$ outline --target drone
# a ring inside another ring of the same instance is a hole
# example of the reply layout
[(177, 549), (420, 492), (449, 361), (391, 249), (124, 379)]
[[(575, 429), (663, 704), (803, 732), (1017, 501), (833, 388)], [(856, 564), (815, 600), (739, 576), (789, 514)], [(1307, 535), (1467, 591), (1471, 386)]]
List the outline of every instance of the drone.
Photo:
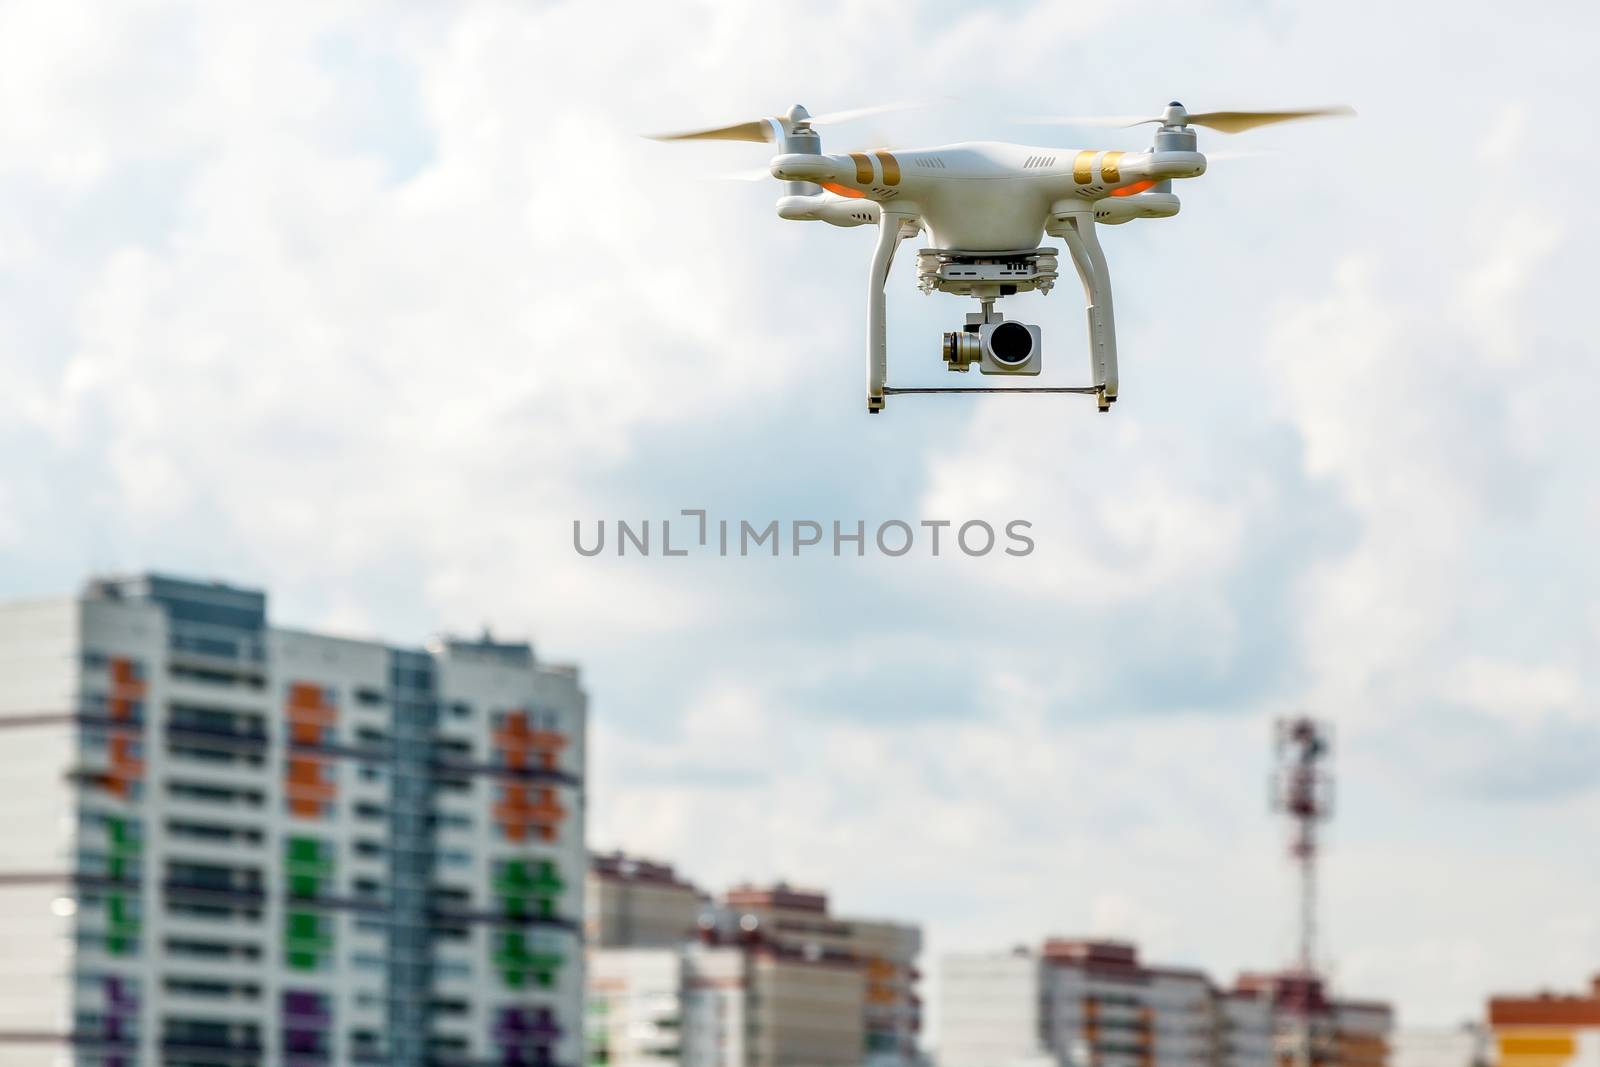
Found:
[[(1198, 151), (1196, 125), (1231, 134), (1280, 122), (1354, 114), (1349, 107), (1191, 113), (1174, 100), (1156, 117), (1035, 118), (1028, 122), (1080, 126), (1157, 126), (1150, 149), (1136, 152), (971, 142), (932, 148), (824, 154), (816, 127), (905, 107), (892, 105), (814, 116), (797, 104), (785, 114), (716, 127), (653, 136), (662, 141), (727, 140), (771, 143), (782, 149), (770, 162), (770, 176), (787, 184), (775, 207), (780, 218), (849, 227), (876, 225), (879, 229), (868, 280), (867, 409), (881, 413), (889, 395), (921, 393), (1075, 393), (1095, 396), (1099, 412), (1107, 412), (1118, 397), (1118, 368), (1110, 277), (1096, 226), (1176, 216), (1181, 205), (1171, 182), (1205, 174), (1208, 159)], [(926, 231), (932, 246), (917, 252), (917, 284), (922, 293), (943, 292), (977, 299), (980, 311), (967, 314), (964, 328), (943, 334), (942, 357), (949, 371), (1036, 377), (1042, 370), (1041, 327), (1004, 318), (994, 307), (1001, 298), (1030, 290), (1048, 294), (1058, 277), (1058, 249), (1040, 244), (1044, 234), (1064, 242), (1085, 291), (1092, 385), (1080, 387), (892, 387), (887, 384), (886, 281), (900, 242)]]

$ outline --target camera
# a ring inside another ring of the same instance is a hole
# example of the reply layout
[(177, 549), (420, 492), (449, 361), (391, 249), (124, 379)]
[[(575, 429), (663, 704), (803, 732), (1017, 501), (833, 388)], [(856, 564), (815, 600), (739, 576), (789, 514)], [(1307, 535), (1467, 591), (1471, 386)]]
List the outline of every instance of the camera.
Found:
[(966, 372), (974, 363), (983, 374), (1038, 375), (1042, 367), (1041, 331), (1040, 326), (1005, 320), (996, 314), (968, 314), (968, 324), (960, 331), (945, 332), (943, 342), (943, 358), (950, 370)]

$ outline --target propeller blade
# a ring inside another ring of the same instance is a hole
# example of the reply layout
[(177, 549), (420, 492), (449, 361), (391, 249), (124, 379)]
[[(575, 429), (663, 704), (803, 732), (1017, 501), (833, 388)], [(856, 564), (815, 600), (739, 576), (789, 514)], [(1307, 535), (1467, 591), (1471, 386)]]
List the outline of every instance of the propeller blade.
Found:
[(1187, 123), (1217, 130), (1224, 133), (1237, 133), (1272, 124), (1318, 118), (1356, 115), (1354, 109), (1346, 105), (1294, 110), (1251, 111), (1222, 111), (1188, 114)]
[(909, 110), (927, 106), (924, 101), (903, 101), (829, 113), (814, 116), (807, 114), (803, 108), (797, 107), (784, 116), (775, 116), (722, 126), (678, 132), (648, 135), (650, 139), (662, 141), (722, 140), (777, 143), (797, 122), (814, 126), (838, 124), (878, 114)]
[(757, 182), (774, 178), (769, 167), (721, 173), (710, 177), (719, 180), (753, 182)]
[(1218, 152), (1206, 152), (1205, 155), (1208, 163), (1213, 162), (1229, 162), (1238, 160), (1280, 156), (1282, 152), (1267, 150), (1227, 150)]
[(833, 112), (812, 116), (809, 121), (813, 125), (829, 125), (842, 123), (874, 115), (918, 109), (927, 107), (928, 103), (924, 101), (904, 101)]
[(774, 142), (778, 139), (781, 122), (775, 118), (765, 118), (730, 125), (673, 133), (646, 135), (650, 139), (661, 141), (720, 140), (759, 142)]
[[(1356, 115), (1354, 109), (1344, 105), (1317, 108), (1261, 111), (1221, 111), (1188, 114), (1185, 120), (1188, 124), (1206, 127), (1226, 133), (1236, 133), (1271, 124), (1317, 118)], [(1148, 124), (1159, 124), (1165, 120), (1161, 117), (1123, 116), (1036, 116), (1016, 121), (1033, 124), (1090, 127), (1130, 127)]]

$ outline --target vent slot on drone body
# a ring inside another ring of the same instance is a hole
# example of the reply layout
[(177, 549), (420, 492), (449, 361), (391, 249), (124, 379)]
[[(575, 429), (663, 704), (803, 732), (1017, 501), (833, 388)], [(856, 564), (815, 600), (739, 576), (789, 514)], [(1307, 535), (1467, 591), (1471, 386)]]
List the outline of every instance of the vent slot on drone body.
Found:
[(1023, 166), (1024, 169), (1040, 169), (1050, 167), (1055, 164), (1056, 158), (1054, 155), (1037, 155), (1028, 157)]
[(915, 165), (928, 169), (947, 169), (946, 165), (942, 158), (937, 156), (920, 156), (915, 158)]

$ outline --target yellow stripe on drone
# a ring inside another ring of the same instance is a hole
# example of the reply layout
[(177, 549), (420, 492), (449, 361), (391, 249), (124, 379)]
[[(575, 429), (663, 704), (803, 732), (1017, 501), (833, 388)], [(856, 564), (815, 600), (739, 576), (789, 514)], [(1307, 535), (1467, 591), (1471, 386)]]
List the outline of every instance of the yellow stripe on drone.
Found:
[(1097, 153), (1092, 150), (1082, 150), (1075, 156), (1073, 167), (1073, 176), (1076, 184), (1087, 185), (1093, 181), (1093, 163)]
[(855, 164), (857, 184), (872, 185), (874, 178), (874, 169), (870, 158), (865, 153), (853, 152), (848, 154)]
[(890, 153), (880, 149), (874, 153), (881, 164), (884, 184), (888, 186), (894, 186), (899, 184), (901, 177), (901, 171), (897, 159)]
[(1120, 159), (1125, 154), (1121, 151), (1107, 151), (1101, 158), (1100, 171), (1102, 182), (1109, 184), (1119, 183), (1121, 179), (1120, 170)]

